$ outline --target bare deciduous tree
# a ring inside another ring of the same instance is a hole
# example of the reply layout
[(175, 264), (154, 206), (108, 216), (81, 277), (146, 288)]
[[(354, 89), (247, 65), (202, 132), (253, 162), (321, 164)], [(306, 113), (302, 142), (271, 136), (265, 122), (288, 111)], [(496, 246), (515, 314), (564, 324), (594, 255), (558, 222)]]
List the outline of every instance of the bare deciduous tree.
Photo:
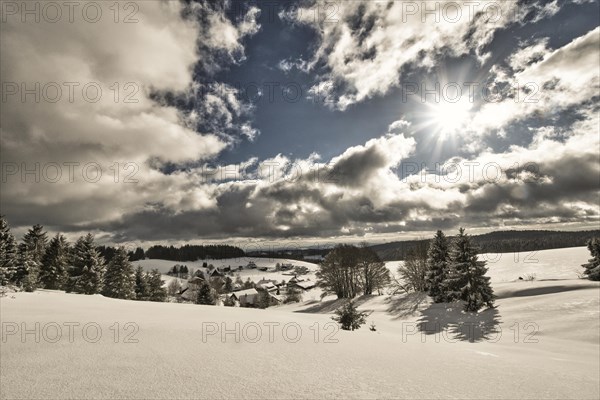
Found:
[(339, 245), (332, 250), (326, 257), (317, 273), (318, 283), (324, 290), (324, 293), (330, 293), (335, 294), (340, 298), (352, 298), (361, 294), (372, 294), (376, 289), (380, 294), (382, 289), (390, 283), (390, 277), (389, 272), (383, 263), (374, 251), (364, 246), (360, 248), (348, 245)]
[(427, 261), (428, 245), (426, 242), (422, 242), (409, 250), (403, 264), (398, 267), (398, 272), (400, 279), (396, 281), (396, 283), (400, 289), (406, 292), (422, 292), (427, 291), (428, 287), (427, 282), (427, 274), (428, 268)]

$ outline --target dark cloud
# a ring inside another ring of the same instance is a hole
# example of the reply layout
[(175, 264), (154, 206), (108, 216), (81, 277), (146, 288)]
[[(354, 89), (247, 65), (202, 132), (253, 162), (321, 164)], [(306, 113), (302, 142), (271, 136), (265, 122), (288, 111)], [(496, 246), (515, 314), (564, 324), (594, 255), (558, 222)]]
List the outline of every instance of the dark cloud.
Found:
[[(545, 162), (525, 168), (506, 170), (506, 176), (513, 179), (505, 183), (490, 183), (482, 186), (477, 194), (468, 195), (467, 204), (465, 208), (467, 214), (483, 212), (490, 213), (496, 212), (501, 205), (510, 205), (520, 209), (512, 212), (515, 216), (524, 217), (533, 215), (551, 217), (557, 208), (546, 205), (559, 205), (563, 202), (572, 201), (579, 201), (593, 203), (598, 197), (600, 177), (600, 155), (570, 155), (554, 162)], [(526, 177), (520, 182), (518, 178), (522, 172), (527, 172)], [(564, 209), (561, 214), (565, 214)]]

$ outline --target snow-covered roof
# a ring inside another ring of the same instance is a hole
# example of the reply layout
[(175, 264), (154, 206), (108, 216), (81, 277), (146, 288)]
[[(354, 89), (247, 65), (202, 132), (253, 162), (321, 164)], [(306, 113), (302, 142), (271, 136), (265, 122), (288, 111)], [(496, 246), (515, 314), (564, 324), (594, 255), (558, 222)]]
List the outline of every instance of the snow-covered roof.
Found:
[(240, 297), (247, 295), (250, 296), (258, 295), (258, 292), (253, 288), (244, 290), (238, 291), (236, 291), (232, 293), (232, 296), (235, 296), (239, 301)]
[(269, 293), (269, 296), (275, 299), (279, 302), (282, 302), (283, 300), (283, 296), (274, 294), (273, 293)]
[(304, 277), (298, 276), (295, 275), (294, 277), (290, 279), (290, 282), (302, 282), (309, 281), (309, 279)]
[(306, 290), (309, 289), (310, 289), (316, 286), (316, 283), (308, 280), (304, 281), (298, 281), (294, 282), (294, 285)]
[(196, 284), (203, 283), (205, 281), (202, 277), (196, 276), (194, 276), (188, 280), (188, 283)]

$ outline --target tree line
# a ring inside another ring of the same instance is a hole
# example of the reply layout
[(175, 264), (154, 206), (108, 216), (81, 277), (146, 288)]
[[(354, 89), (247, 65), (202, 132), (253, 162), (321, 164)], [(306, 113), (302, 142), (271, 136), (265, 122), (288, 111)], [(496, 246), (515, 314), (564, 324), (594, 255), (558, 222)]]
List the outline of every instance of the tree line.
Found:
[(17, 243), (6, 220), (0, 215), (0, 285), (11, 284), (27, 291), (33, 291), (39, 288), (55, 290), (64, 290), (69, 293), (100, 294), (113, 298), (155, 301), (166, 301), (166, 292), (162, 285), (161, 275), (157, 269), (146, 273), (140, 266), (135, 271), (130, 259), (130, 254), (122, 247), (117, 248), (112, 252), (110, 261), (106, 262), (94, 242), (94, 236), (90, 234), (82, 236), (73, 244), (69, 243), (63, 234), (58, 233), (49, 240), (47, 234), (41, 225), (34, 225), (24, 236), (21, 243)]
[(237, 258), (244, 257), (245, 253), (241, 248), (229, 245), (184, 245), (180, 247), (157, 245), (149, 248), (145, 253), (146, 258), (153, 259), (161, 259), (173, 261), (195, 261), (201, 259), (216, 259)]
[[(234, 246), (226, 245), (185, 245), (178, 247), (173, 246), (155, 245), (146, 250), (138, 246), (135, 250), (130, 250), (128, 253), (130, 261), (134, 261), (141, 260), (145, 258), (152, 259), (161, 259), (173, 261), (195, 261), (199, 259), (219, 259), (244, 257), (245, 253), (242, 249)], [(103, 245), (96, 247), (105, 260), (109, 262), (117, 251), (116, 247)]]
[[(471, 236), (472, 243), (478, 247), (481, 253), (493, 253), (524, 252), (551, 249), (584, 246), (591, 238), (600, 236), (600, 230), (580, 231), (560, 231), (538, 230), (515, 231), (500, 231)], [(405, 260), (412, 250), (424, 244), (428, 247), (430, 239), (421, 239), (381, 244), (370, 247), (385, 261), (400, 260)]]

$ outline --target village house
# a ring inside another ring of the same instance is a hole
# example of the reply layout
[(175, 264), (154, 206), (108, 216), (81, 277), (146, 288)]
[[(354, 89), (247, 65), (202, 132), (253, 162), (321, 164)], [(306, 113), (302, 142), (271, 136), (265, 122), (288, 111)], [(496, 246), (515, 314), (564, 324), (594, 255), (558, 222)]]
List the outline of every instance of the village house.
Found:
[(278, 288), (278, 284), (275, 280), (271, 280), (263, 278), (264, 279), (262, 279), (256, 283), (256, 287), (260, 289), (266, 290), (270, 292), (272, 291), (276, 291)]
[(238, 302), (241, 307), (251, 307), (255, 306), (258, 302), (259, 293), (256, 289), (253, 288), (234, 292), (230, 295), (230, 299), (233, 299)]
[(283, 297), (279, 295), (271, 293), (269, 293), (269, 306), (275, 306), (279, 305), (283, 303)]
[(290, 263), (282, 263), (280, 266), (280, 270), (283, 271), (292, 270), (294, 267), (294, 265)]
[(289, 280), (288, 285), (291, 284), (298, 282), (302, 282), (308, 279), (301, 276), (299, 277), (296, 275), (295, 275)]
[(224, 275), (218, 268), (212, 267), (208, 269), (207, 273), (208, 277), (212, 278), (213, 277), (223, 277)]
[(307, 278), (299, 277), (295, 275), (294, 277), (290, 279), (287, 285), (288, 288), (292, 287), (295, 288), (305, 291), (309, 290), (315, 287), (316, 287), (316, 282), (314, 282)]
[(219, 268), (219, 272), (223, 273), (227, 273), (231, 271), (231, 266), (222, 266)]
[(202, 277), (198, 276), (194, 276), (187, 281), (187, 286), (180, 291), (177, 296), (179, 300), (188, 301), (192, 301), (192, 302), (196, 301), (197, 294), (200, 287), (206, 280)]
[[(307, 291), (316, 287), (316, 283), (312, 281), (308, 280), (304, 281), (298, 282), (292, 284), (291, 286), (302, 290), (305, 291)], [(288, 283), (288, 287), (290, 287), (290, 286)]]

